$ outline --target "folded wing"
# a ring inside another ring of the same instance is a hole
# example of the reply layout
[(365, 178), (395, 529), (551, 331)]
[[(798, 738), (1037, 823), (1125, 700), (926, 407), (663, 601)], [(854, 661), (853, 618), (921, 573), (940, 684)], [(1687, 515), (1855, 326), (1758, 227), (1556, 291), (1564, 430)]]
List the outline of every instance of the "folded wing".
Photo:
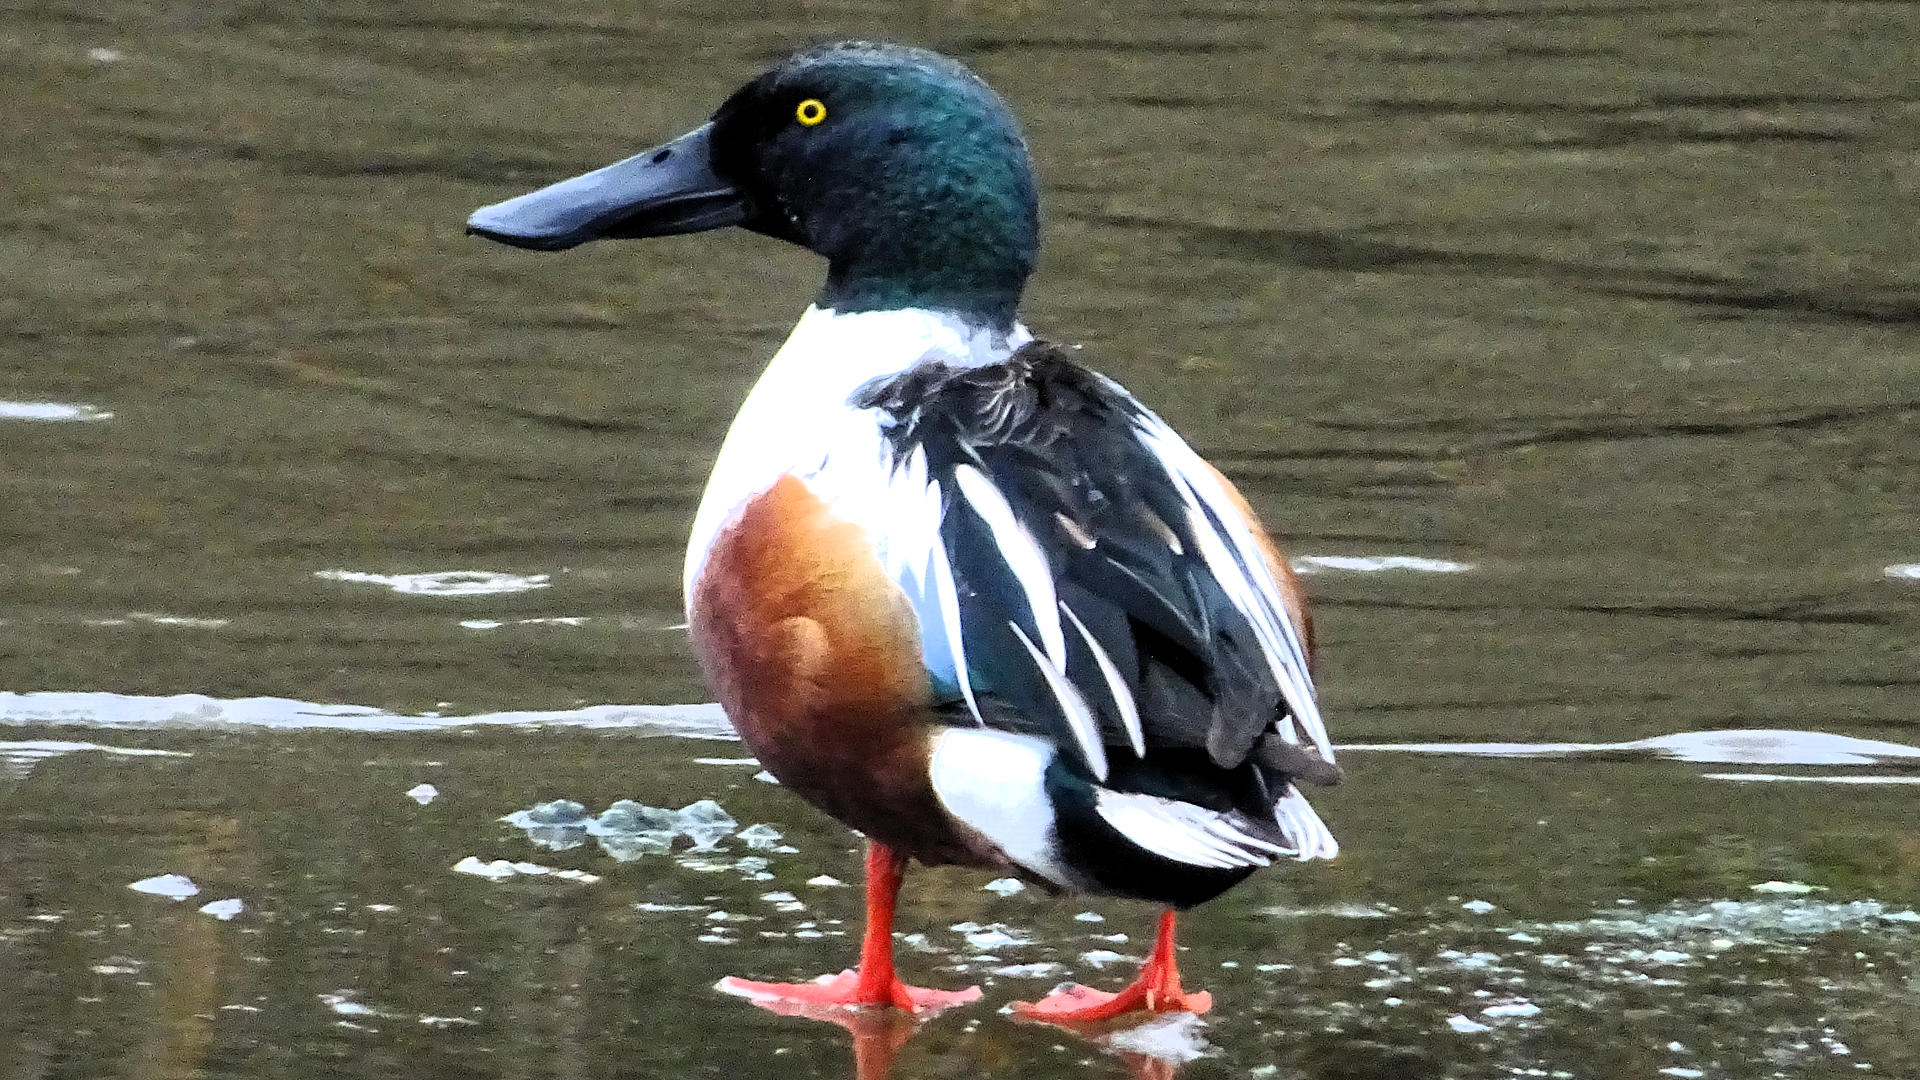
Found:
[(1059, 347), (1036, 341), (999, 363), (964, 368), (927, 363), (866, 386), (850, 405), (877, 411), (896, 475), (909, 474), (939, 502), (939, 536), (918, 575), (931, 670), (951, 673), (953, 707), (985, 727), (1046, 736), (1093, 782), (1113, 791), (1228, 812), (1257, 805), (1270, 834), (1237, 838), (1236, 826), (1158, 803), (1108, 799), (1102, 815), (1147, 830), (1160, 846), (1247, 861), (1285, 852), (1303, 858), (1330, 853), (1331, 838), (1302, 821), (1276, 838), (1270, 831), (1295, 779), (1322, 783), (1339, 775), (1314, 698), (1305, 623), (1295, 615), (1269, 542), (1229, 484), (1160, 420), (1117, 385), (1076, 363)]

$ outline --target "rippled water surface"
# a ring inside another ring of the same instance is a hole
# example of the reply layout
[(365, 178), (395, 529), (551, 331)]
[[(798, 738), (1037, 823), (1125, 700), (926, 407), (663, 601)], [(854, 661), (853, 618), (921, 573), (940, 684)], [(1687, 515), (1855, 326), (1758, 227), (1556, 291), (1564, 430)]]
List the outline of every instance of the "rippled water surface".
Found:
[[(0, 4), (0, 97), (12, 137), (0, 170), (0, 1071), (8, 1078), (881, 1076), (1212, 1077), (1338, 1078), (1920, 1076), (1920, 527), (1920, 92), (1911, 57), (1920, 17), (1907, 3), (788, 4)], [(785, 1019), (711, 990), (718, 977), (801, 978), (851, 963), (860, 917), (857, 839), (764, 780), (707, 701), (679, 630), (679, 554), (707, 468), (739, 400), (819, 281), (813, 257), (740, 233), (530, 255), (461, 237), (468, 210), (682, 132), (773, 56), (822, 38), (899, 37), (959, 54), (1002, 90), (1025, 120), (1042, 177), (1047, 249), (1026, 316), (1152, 403), (1243, 488), (1297, 560), (1320, 619), (1324, 706), (1350, 780), (1314, 799), (1346, 847), (1339, 861), (1266, 873), (1183, 921), (1186, 974), (1218, 1003), (1205, 1018), (1087, 1039), (998, 1013), (1065, 980), (1116, 986), (1141, 952), (1153, 912), (1117, 901), (1048, 898), (966, 871), (911, 874), (899, 926), (908, 977), (986, 995), (921, 1027)]]

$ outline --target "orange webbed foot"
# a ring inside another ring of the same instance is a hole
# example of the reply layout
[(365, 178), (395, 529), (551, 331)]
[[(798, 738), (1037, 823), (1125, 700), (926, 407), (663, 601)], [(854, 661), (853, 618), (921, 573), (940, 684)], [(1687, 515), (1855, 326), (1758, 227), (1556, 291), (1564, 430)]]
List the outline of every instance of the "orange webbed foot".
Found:
[(1012, 1005), (1013, 1014), (1021, 1018), (1067, 1026), (1098, 1024), (1138, 1012), (1153, 1015), (1173, 1013), (1203, 1014), (1211, 1008), (1211, 995), (1205, 992), (1185, 993), (1180, 982), (1174, 947), (1175, 915), (1168, 910), (1160, 920), (1155, 946), (1132, 984), (1117, 993), (1108, 993), (1076, 984), (1063, 986), (1036, 1003), (1019, 1002)]
[(768, 1010), (780, 1014), (835, 1024), (850, 1032), (855, 1062), (855, 1080), (889, 1080), (893, 1063), (925, 1019), (948, 1007), (976, 1000), (981, 996), (977, 986), (961, 991), (940, 991), (907, 986), (894, 979), (863, 990), (857, 972), (849, 970), (835, 976), (824, 976), (810, 983), (770, 983), (727, 977), (715, 985), (718, 990), (743, 997)]

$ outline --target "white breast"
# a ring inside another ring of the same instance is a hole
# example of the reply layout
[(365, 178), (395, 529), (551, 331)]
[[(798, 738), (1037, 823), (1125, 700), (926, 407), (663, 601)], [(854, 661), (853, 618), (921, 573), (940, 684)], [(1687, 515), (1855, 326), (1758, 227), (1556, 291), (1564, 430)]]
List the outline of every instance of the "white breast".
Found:
[(938, 504), (927, 507), (924, 470), (917, 481), (888, 469), (881, 419), (874, 410), (849, 407), (848, 397), (874, 378), (898, 373), (925, 359), (964, 367), (1001, 361), (1032, 336), (1018, 324), (1010, 336), (967, 325), (950, 314), (917, 309), (843, 314), (810, 306), (748, 396), (727, 435), (701, 501), (689, 540), (683, 582), (688, 599), (716, 535), (742, 504), (790, 472), (801, 479), (843, 519), (868, 525), (879, 543), (899, 550), (881, 552), (888, 563), (925, 566), (938, 524)]

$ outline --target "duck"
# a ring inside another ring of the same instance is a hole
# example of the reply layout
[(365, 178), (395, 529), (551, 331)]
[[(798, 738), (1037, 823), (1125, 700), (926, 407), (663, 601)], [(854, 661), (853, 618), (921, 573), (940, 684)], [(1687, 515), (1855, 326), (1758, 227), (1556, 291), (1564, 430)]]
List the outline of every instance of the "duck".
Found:
[(1236, 487), (1121, 385), (1083, 363), (1080, 351), (1033, 335), (1016, 311), (1039, 254), (1039, 195), (1027, 143), (1006, 101), (959, 61), (893, 43), (833, 42), (792, 54), (738, 89), (692, 131), (623, 160), (472, 212), (468, 233), (517, 248), (556, 252), (596, 240), (652, 238), (737, 227), (806, 248), (826, 260), (826, 282), (750, 391), (726, 435), (692, 523), (683, 577), (689, 639), (707, 680), (745, 745), (785, 788), (866, 838), (866, 926), (857, 967), (805, 983), (723, 979), (720, 988), (771, 1006), (937, 1010), (981, 995), (907, 985), (894, 967), (893, 927), (902, 879), (912, 863), (982, 868), (1055, 893), (1129, 897), (1161, 908), (1154, 945), (1131, 984), (1114, 993), (1068, 983), (1017, 1014), (1069, 1025), (1136, 1013), (1205, 1012), (1211, 996), (1183, 989), (1175, 956), (1176, 916), (1279, 862), (1334, 858), (1339, 845), (1300, 791), (1341, 777), (1316, 700), (1308, 602), (1286, 559)]

